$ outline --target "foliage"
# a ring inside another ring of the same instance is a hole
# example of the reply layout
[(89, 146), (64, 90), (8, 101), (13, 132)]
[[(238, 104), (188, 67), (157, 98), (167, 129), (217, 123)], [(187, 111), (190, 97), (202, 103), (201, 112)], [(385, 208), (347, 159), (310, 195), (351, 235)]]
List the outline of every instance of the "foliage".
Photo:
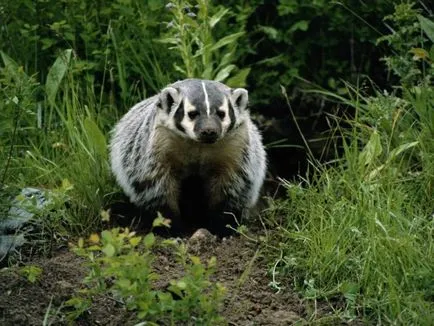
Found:
[(19, 271), (20, 274), (25, 277), (29, 282), (34, 283), (39, 279), (43, 271), (40, 267), (33, 265), (25, 265), (27, 266), (23, 266)]
[[(218, 283), (211, 282), (210, 277), (214, 273), (216, 265), (216, 258), (211, 258), (206, 265), (201, 262), (199, 258), (188, 254), (185, 245), (174, 240), (158, 240), (152, 232), (143, 237), (131, 232), (127, 229), (116, 229), (103, 231), (100, 236), (96, 234), (91, 235), (89, 239), (89, 246), (85, 246), (83, 239), (79, 240), (78, 246), (75, 250), (77, 254), (86, 258), (90, 271), (84, 281), (87, 286), (79, 295), (69, 300), (68, 304), (74, 306), (76, 310), (71, 317), (76, 318), (90, 308), (92, 297), (98, 294), (108, 294), (123, 302), (128, 310), (137, 311), (137, 321), (147, 321), (154, 326), (163, 322), (176, 326), (179, 322), (187, 322), (199, 325), (214, 325), (223, 323), (223, 319), (219, 315), (219, 308), (224, 296), (224, 288)], [(179, 264), (184, 267), (184, 275), (178, 279), (170, 281), (170, 286), (165, 290), (153, 289), (153, 283), (160, 277), (153, 269), (154, 254), (151, 249), (159, 246), (173, 248), (176, 252)]]
[(387, 42), (394, 52), (393, 55), (386, 56), (384, 59), (389, 69), (400, 78), (403, 85), (408, 86), (416, 83), (422, 81), (429, 85), (434, 74), (434, 68), (432, 65), (434, 58), (434, 23), (420, 14), (422, 10), (417, 10), (414, 3), (402, 3), (395, 6), (395, 12), (391, 15), (384, 17), (385, 21), (392, 22), (396, 27), (396, 31), (392, 29), (392, 33), (379, 38), (378, 42)]
[[(3, 51), (7, 50), (9, 55), (25, 65), (26, 69), (32, 73), (39, 73), (41, 79), (45, 79), (51, 61), (58, 56), (58, 49), (72, 48), (81, 71), (92, 75), (97, 73), (102, 77), (97, 80), (97, 88), (103, 87), (100, 82), (106, 83), (110, 81), (111, 87), (119, 87), (122, 99), (126, 102), (139, 85), (144, 92), (148, 89), (157, 90), (169, 80), (160, 66), (171, 61), (156, 62), (155, 53), (162, 49), (155, 42), (148, 42), (159, 32), (161, 20), (157, 19), (164, 10), (162, 1), (108, 1), (90, 2), (82, 0), (48, 1), (44, 0), (26, 1), (4, 3), (0, 12), (0, 21), (4, 22), (0, 34), (0, 41)], [(134, 77), (138, 80), (132, 83)]]
[(55, 61), (48, 73), (44, 88), (32, 78), (28, 76), (18, 64), (2, 52), (2, 56), (5, 66), (1, 71), (2, 94), (0, 103), (4, 127), (1, 134), (0, 155), (4, 159), (1, 167), (2, 177), (1, 182), (7, 184), (14, 180), (14, 187), (32, 186), (42, 188), (61, 188), (65, 179), (70, 183), (70, 209), (66, 214), (70, 230), (81, 230), (85, 226), (90, 227), (99, 222), (96, 218), (103, 203), (105, 194), (102, 189), (110, 190), (112, 181), (108, 171), (106, 137), (101, 127), (107, 122), (105, 116), (110, 114), (110, 109), (95, 98), (92, 86), (87, 82), (77, 81), (75, 68), (78, 63), (71, 55), (71, 50), (65, 50)]
[[(139, 100), (152, 94), (174, 80), (187, 77), (198, 77), (222, 80), (232, 86), (248, 86), (253, 105), (274, 118), (289, 115), (279, 88), (282, 84), (293, 101), (305, 81), (322, 87), (320, 91), (305, 91), (293, 117), (296, 124), (306, 115), (317, 115), (324, 106), (311, 106), (312, 98), (318, 97), (346, 113), (342, 117), (327, 116), (337, 138), (335, 160), (322, 165), (311, 155), (307, 177), (299, 177), (299, 182), (284, 182), (288, 198), (271, 202), (268, 217), (273, 230), (266, 239), (274, 250), (268, 258), (273, 264), (273, 286), (285, 290), (293, 280), (305, 299), (329, 301), (335, 311), (334, 317), (345, 322), (360, 318), (369, 323), (429, 324), (433, 318), (433, 226), (434, 156), (433, 23), (424, 10), (428, 6), (423, 0), (415, 4), (388, 0), (369, 2), (356, 0), (334, 1), (317, 0), (239, 1), (176, 0), (171, 2), (127, 0), (93, 2), (82, 0), (24, 0), (3, 2), (0, 6), (0, 180), (1, 212), (7, 214), (10, 200), (23, 188), (31, 186), (44, 190), (50, 203), (41, 210), (31, 200), (21, 200), (22, 207), (35, 213), (32, 224), (39, 233), (33, 239), (57, 239), (93, 231), (100, 223), (100, 212), (117, 192), (107, 162), (108, 133), (123, 112)], [(89, 238), (87, 247), (82, 240), (76, 251), (88, 260), (91, 272), (86, 280), (89, 287), (69, 303), (77, 309), (76, 316), (90, 308), (93, 294), (109, 294), (137, 313), (141, 320), (180, 322), (213, 323), (219, 323), (218, 306), (223, 297), (223, 288), (210, 282), (215, 266), (215, 260), (204, 263), (188, 255), (182, 243), (160, 241), (151, 234), (140, 237), (126, 230), (115, 229)], [(168, 246), (174, 249), (186, 273), (164, 290), (153, 289), (157, 274), (152, 267), (155, 257), (153, 250)], [(379, 61), (380, 56), (393, 75), (388, 77)], [(310, 316), (312, 321), (317, 318), (315, 310)], [(33, 279), (33, 270), (24, 272)], [(333, 305), (337, 298), (343, 305)]]
[[(220, 21), (227, 16), (232, 16), (229, 9), (222, 6), (214, 8), (208, 0), (199, 0), (195, 6), (184, 0), (179, 0), (167, 3), (166, 8), (171, 11), (173, 19), (167, 23), (168, 32), (168, 36), (159, 42), (171, 44), (170, 50), (176, 50), (177, 55), (181, 56), (182, 66), (175, 63), (174, 69), (180, 72), (182, 77), (209, 79), (224, 82), (231, 74), (237, 68), (234, 63), (237, 44), (237, 40), (245, 34), (242, 30), (225, 36), (215, 40), (215, 35), (216, 28)], [(229, 83), (239, 87), (245, 86), (245, 80), (249, 72), (248, 68), (239, 71), (236, 75), (232, 77)], [(213, 9), (215, 13), (210, 12)]]
[[(413, 109), (412, 98), (399, 99), (389, 95), (385, 96), (379, 95), (373, 98), (365, 97), (356, 107), (360, 115), (358, 120), (352, 122), (351, 142), (344, 140), (344, 154), (341, 160), (326, 167), (312, 162), (311, 167), (313, 176), (303, 184), (285, 183), (288, 199), (280, 204), (272, 204), (271, 220), (281, 224), (281, 231), (277, 235), (283, 255), (280, 266), (296, 278), (296, 283), (302, 291), (305, 297), (313, 300), (326, 299), (341, 295), (346, 303), (340, 317), (346, 320), (362, 316), (371, 322), (395, 321), (401, 324), (428, 324), (432, 318), (433, 276), (433, 221), (431, 215), (434, 210), (433, 166), (434, 144), (432, 140), (433, 121), (414, 124)], [(363, 121), (364, 110), (376, 110), (379, 100), (384, 108), (393, 108), (394, 116), (385, 127), (383, 118), (374, 127)], [(418, 89), (429, 101), (424, 101), (425, 109), (433, 106), (433, 92), (431, 88)], [(405, 127), (410, 120), (413, 124), (410, 130)], [(399, 143), (394, 142), (394, 137), (402, 139)], [(281, 215), (285, 218), (278, 222)]]
[(380, 20), (392, 12), (394, 1), (384, 0), (369, 4), (356, 0), (349, 0), (338, 2), (321, 0), (310, 2), (298, 0), (265, 1), (259, 0), (244, 2), (235, 1), (179, 0), (169, 2), (128, 0), (90, 2), (82, 0), (66, 1), (41, 0), (33, 1), (26, 0), (19, 3), (7, 2), (0, 12), (0, 20), (6, 23), (0, 31), (0, 43), (5, 51), (18, 62), (22, 62), (29, 74), (38, 73), (40, 79), (44, 80), (52, 60), (58, 56), (59, 49), (72, 49), (83, 75), (96, 76), (95, 88), (111, 92), (118, 103), (129, 106), (150, 93), (154, 93), (173, 80), (188, 77), (200, 77), (224, 80), (232, 86), (242, 86), (247, 82), (257, 105), (269, 104), (272, 97), (275, 102), (279, 99), (279, 84), (292, 88), (298, 84), (300, 77), (320, 85), (344, 91), (340, 79), (355, 81), (362, 75), (371, 72), (377, 73), (377, 59), (380, 52), (374, 47), (375, 39), (386, 31)]
[[(393, 11), (393, 1), (385, 0), (366, 3), (362, 1), (325, 1), (280, 0), (282, 1), (257, 1), (253, 3), (257, 6), (254, 14), (250, 18), (248, 41), (245, 46), (247, 52), (241, 57), (242, 63), (252, 67), (248, 82), (254, 89), (254, 102), (263, 108), (263, 114), (271, 114), (266, 108), (281, 115), (288, 114), (279, 93), (280, 84), (291, 90), (287, 93), (293, 95), (293, 91), (306, 86), (304, 81), (339, 92), (346, 92), (342, 80), (353, 82), (369, 74), (379, 82), (383, 82), (381, 74), (378, 74), (378, 57), (381, 49), (374, 46), (376, 40), (386, 29), (379, 23), (383, 17)], [(300, 116), (308, 116), (303, 105), (297, 112)], [(270, 103), (281, 106), (280, 110), (268, 107)], [(304, 100), (311, 100), (312, 95)], [(300, 95), (296, 92), (294, 98)]]
[(18, 66), (12, 59), (3, 52), (0, 52), (1, 58), (5, 66), (0, 69), (0, 95), (2, 100), (0, 103), (0, 139), (4, 140), (2, 151), (9, 151), (14, 149), (6, 146), (24, 145), (22, 141), (36, 136), (35, 130), (38, 122), (38, 112), (35, 104), (40, 85), (33, 76), (29, 76), (24, 72), (23, 68)]
[[(347, 129), (340, 128), (338, 120), (335, 133), (340, 136), (343, 156), (327, 164), (319, 164), (313, 157), (310, 164), (311, 175), (300, 183), (284, 182), (288, 198), (283, 202), (271, 203), (270, 222), (279, 224), (280, 231), (275, 234), (279, 239), (279, 265), (286, 272), (295, 276), (297, 286), (306, 298), (314, 300), (327, 300), (340, 296), (346, 305), (337, 313), (337, 318), (348, 321), (361, 316), (369, 323), (429, 324), (433, 317), (434, 273), (433, 246), (434, 176), (434, 89), (424, 82), (433, 76), (427, 68), (421, 81), (412, 75), (392, 94), (384, 91), (371, 96), (347, 83), (347, 97), (330, 92), (318, 91), (322, 95), (355, 109), (355, 117), (346, 119)], [(389, 57), (393, 60), (408, 50), (406, 46), (401, 52), (395, 52)], [(406, 68), (414, 65), (412, 57), (407, 55)], [(398, 6), (396, 16), (402, 8)]]

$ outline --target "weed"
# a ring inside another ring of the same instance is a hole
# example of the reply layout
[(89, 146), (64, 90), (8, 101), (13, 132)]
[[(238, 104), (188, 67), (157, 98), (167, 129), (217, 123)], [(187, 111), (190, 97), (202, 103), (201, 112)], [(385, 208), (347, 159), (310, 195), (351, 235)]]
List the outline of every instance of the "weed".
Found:
[(393, 51), (392, 55), (387, 56), (383, 59), (386, 63), (388, 68), (401, 79), (401, 83), (405, 86), (413, 85), (422, 81), (429, 86), (434, 70), (432, 64), (434, 57), (434, 47), (429, 47), (434, 41), (434, 22), (421, 15), (422, 11), (414, 8), (416, 3), (404, 2), (399, 4), (395, 5), (395, 10), (393, 14), (389, 15), (383, 19), (387, 22), (391, 22), (394, 26), (387, 25), (392, 33), (379, 38), (376, 43), (387, 42)]
[[(67, 305), (74, 306), (75, 310), (70, 317), (74, 319), (90, 308), (93, 296), (97, 294), (108, 294), (124, 304), (128, 310), (136, 311), (138, 321), (143, 321), (176, 325), (180, 322), (188, 322), (198, 325), (211, 325), (220, 324), (224, 321), (219, 314), (219, 308), (224, 295), (224, 288), (218, 283), (211, 282), (210, 277), (214, 273), (216, 265), (216, 258), (211, 258), (206, 265), (201, 262), (199, 258), (188, 254), (185, 245), (175, 240), (158, 240), (152, 232), (143, 237), (139, 236), (127, 229), (115, 229), (103, 231), (101, 235), (91, 234), (86, 247), (82, 238), (75, 249), (77, 254), (86, 258), (90, 271), (84, 282), (88, 287), (77, 296), (68, 301)], [(170, 247), (175, 250), (178, 261), (184, 268), (184, 275), (178, 279), (170, 281), (169, 287), (165, 290), (157, 290), (153, 288), (153, 284), (159, 277), (152, 267), (154, 256), (152, 249), (157, 246)]]
[[(231, 15), (229, 9), (222, 6), (214, 8), (209, 0), (198, 0), (196, 6), (185, 0), (178, 0), (167, 3), (166, 7), (172, 14), (172, 20), (167, 23), (168, 31), (168, 36), (159, 41), (172, 45), (171, 50), (175, 50), (181, 59), (182, 65), (175, 64), (174, 68), (181, 73), (183, 77), (209, 79), (224, 82), (237, 68), (234, 63), (236, 56), (237, 40), (244, 35), (243, 31), (236, 32), (222, 37), (217, 40), (215, 38), (216, 25), (226, 16)], [(227, 83), (231, 85), (241, 87), (245, 86), (247, 75), (251, 69), (247, 68), (238, 71), (236, 75), (233, 75)], [(211, 14), (212, 9), (217, 12)]]
[(34, 283), (40, 278), (43, 271), (40, 267), (33, 265), (27, 265), (25, 266), (24, 266), (19, 269), (19, 273), (26, 278), (29, 282)]
[[(433, 88), (426, 86), (416, 86), (404, 90), (402, 97), (385, 93), (367, 97), (359, 90), (351, 88), (348, 93), (355, 95), (344, 101), (356, 109), (355, 119), (346, 121), (351, 125), (350, 130), (341, 129), (334, 132), (341, 135), (343, 155), (339, 160), (323, 165), (312, 159), (310, 164), (311, 176), (299, 185), (284, 181), (288, 199), (271, 207), (270, 220), (278, 225), (279, 256), (274, 264), (295, 277), (297, 286), (306, 298), (315, 301), (341, 297), (345, 304), (333, 307), (338, 318), (348, 321), (360, 316), (372, 323), (427, 324), (433, 319), (432, 289), (434, 271), (433, 250), (433, 221), (429, 217), (434, 208), (433, 195), (433, 156), (434, 152), (432, 108), (433, 100)], [(329, 93), (331, 97), (336, 98), (336, 94)]]

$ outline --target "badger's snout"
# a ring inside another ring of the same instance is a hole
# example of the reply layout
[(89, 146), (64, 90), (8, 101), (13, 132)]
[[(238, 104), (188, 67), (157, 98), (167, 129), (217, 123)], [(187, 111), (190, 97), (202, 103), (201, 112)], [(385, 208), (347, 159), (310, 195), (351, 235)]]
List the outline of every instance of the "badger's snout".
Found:
[(198, 136), (199, 141), (200, 141), (204, 143), (214, 143), (218, 140), (222, 130), (220, 122), (218, 120), (211, 117), (205, 117), (203, 118), (198, 120), (196, 124), (196, 132)]
[(208, 143), (212, 143), (216, 142), (218, 138), (218, 134), (216, 130), (212, 129), (203, 129), (199, 134), (199, 138), (201, 142)]

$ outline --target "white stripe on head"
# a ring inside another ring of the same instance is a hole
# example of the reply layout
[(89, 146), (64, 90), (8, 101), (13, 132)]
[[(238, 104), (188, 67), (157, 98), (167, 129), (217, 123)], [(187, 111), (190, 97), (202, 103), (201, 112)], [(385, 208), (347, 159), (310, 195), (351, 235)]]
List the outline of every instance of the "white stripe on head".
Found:
[(202, 80), (202, 85), (204, 93), (205, 98), (205, 102), (207, 111), (207, 116), (211, 115), (210, 114), (210, 106), (208, 96), (205, 85), (205, 84)]

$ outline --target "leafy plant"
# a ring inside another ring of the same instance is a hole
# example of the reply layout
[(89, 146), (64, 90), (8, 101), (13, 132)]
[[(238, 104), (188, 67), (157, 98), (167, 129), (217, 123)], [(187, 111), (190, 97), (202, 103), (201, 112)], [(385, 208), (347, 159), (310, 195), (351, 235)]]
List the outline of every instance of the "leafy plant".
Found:
[(386, 63), (388, 68), (401, 79), (404, 86), (412, 85), (418, 82), (423, 82), (429, 85), (434, 75), (434, 69), (432, 65), (434, 58), (434, 22), (422, 15), (422, 10), (414, 8), (416, 3), (404, 3), (396, 4), (394, 13), (385, 17), (384, 20), (393, 24), (394, 28), (389, 26), (391, 33), (378, 39), (378, 43), (387, 42), (393, 51), (392, 55), (387, 56), (383, 59)]
[[(270, 218), (273, 225), (278, 224), (282, 229), (275, 234), (279, 237), (278, 254), (279, 267), (295, 276), (298, 287), (305, 297), (311, 300), (329, 300), (339, 297), (346, 304), (331, 308), (337, 310), (335, 318), (347, 321), (361, 316), (365, 322), (379, 323), (428, 324), (433, 317), (432, 288), (433, 278), (433, 227), (431, 215), (434, 210), (433, 191), (434, 120), (433, 115), (434, 89), (418, 78), (403, 79), (402, 84), (394, 94), (384, 91), (369, 96), (360, 89), (347, 84), (347, 96), (325, 91), (317, 91), (322, 95), (355, 109), (354, 118), (345, 119), (346, 128), (340, 127), (338, 122), (334, 134), (340, 135), (342, 157), (326, 164), (320, 164), (311, 157), (309, 178), (304, 178), (300, 184), (284, 181), (288, 198), (282, 203), (273, 203)], [(407, 56), (408, 66), (413, 64), (412, 58)]]
[(250, 70), (249, 68), (241, 69), (234, 76), (233, 73), (238, 69), (234, 63), (237, 58), (236, 53), (237, 43), (238, 39), (246, 33), (242, 30), (216, 39), (217, 26), (221, 20), (227, 16), (232, 16), (230, 9), (222, 6), (213, 7), (211, 2), (207, 0), (201, 0), (195, 1), (196, 5), (184, 0), (178, 0), (167, 3), (166, 7), (172, 14), (172, 20), (167, 24), (168, 30), (167, 36), (159, 41), (172, 45), (169, 50), (176, 50), (181, 60), (182, 65), (175, 63), (174, 67), (176, 71), (180, 72), (183, 77), (208, 79), (225, 82), (230, 75), (233, 75), (228, 81), (229, 84), (236, 85), (240, 87), (245, 86), (247, 76)]
[(20, 268), (19, 273), (26, 278), (29, 282), (34, 283), (39, 279), (43, 271), (40, 267), (33, 265), (27, 265)]
[[(341, 93), (346, 91), (343, 81), (355, 83), (368, 74), (379, 83), (383, 82), (383, 77), (377, 69), (381, 48), (375, 46), (375, 40), (385, 32), (385, 27), (380, 23), (382, 18), (393, 11), (393, 1), (385, 0), (367, 4), (362, 1), (331, 1), (321, 0), (308, 2), (300, 0), (283, 0), (276, 3), (263, 1), (248, 2), (254, 7), (254, 13), (249, 17), (248, 39), (244, 47), (245, 53), (241, 58), (241, 64), (253, 67), (247, 82), (255, 89), (252, 93), (254, 103), (263, 109), (262, 113), (281, 116), (288, 115), (283, 99), (280, 95), (280, 84), (289, 89), (288, 94), (294, 99), (303, 98), (299, 108), (295, 107), (298, 116), (303, 117), (317, 113), (313, 107), (319, 106), (311, 103), (313, 95), (303, 96), (299, 91), (309, 87), (313, 84)], [(236, 1), (224, 2), (229, 6)]]
[[(83, 239), (79, 240), (78, 246), (74, 249), (77, 254), (86, 258), (90, 271), (84, 281), (87, 286), (78, 296), (71, 299), (68, 304), (75, 307), (75, 311), (70, 317), (76, 318), (90, 308), (93, 296), (99, 294), (108, 294), (122, 301), (129, 310), (136, 311), (138, 321), (146, 321), (153, 325), (162, 322), (175, 325), (181, 322), (188, 322), (200, 325), (213, 325), (222, 323), (223, 319), (219, 314), (219, 308), (224, 295), (224, 288), (218, 283), (211, 282), (210, 277), (214, 273), (216, 265), (216, 259), (212, 257), (206, 265), (202, 263), (198, 257), (188, 255), (185, 245), (174, 240), (167, 240), (159, 241), (152, 232), (143, 237), (124, 229), (115, 228), (109, 231), (103, 231), (100, 236), (96, 234), (91, 235), (86, 246)], [(176, 250), (177, 256), (185, 271), (183, 276), (176, 280), (170, 280), (170, 286), (165, 290), (158, 290), (153, 288), (153, 283), (160, 277), (153, 269), (154, 256), (152, 249), (157, 246), (169, 247)], [(154, 225), (163, 223), (162, 218), (155, 220)]]

